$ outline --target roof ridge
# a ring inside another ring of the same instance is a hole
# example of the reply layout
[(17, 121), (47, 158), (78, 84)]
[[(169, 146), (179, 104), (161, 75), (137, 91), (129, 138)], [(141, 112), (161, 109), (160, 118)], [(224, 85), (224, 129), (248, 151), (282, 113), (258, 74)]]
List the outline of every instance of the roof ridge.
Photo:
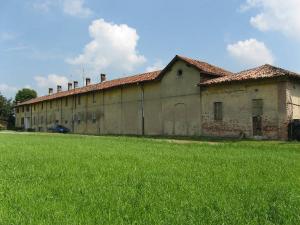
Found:
[[(187, 63), (192, 63), (188, 61), (195, 61), (193, 62), (198, 63), (208, 65), (208, 66), (213, 68), (219, 70), (219, 73), (217, 72), (212, 72), (212, 74), (216, 74), (222, 76), (233, 75), (234, 73), (228, 70), (210, 63), (197, 59), (195, 59), (188, 57), (180, 55), (177, 55), (175, 56), (183, 60), (189, 62)], [(222, 72), (221, 74), (220, 72), (221, 70)], [(202, 70), (204, 71), (203, 68)], [(200, 67), (199, 69), (201, 69)]]
[[(24, 105), (36, 102), (38, 102), (43, 99), (48, 100), (67, 96), (72, 95), (81, 94), (84, 92), (89, 92), (96, 91), (98, 87), (102, 85), (105, 86), (101, 89), (104, 89), (116, 86), (124, 85), (126, 84), (121, 83), (110, 86), (108, 85), (119, 81), (119, 82), (123, 80), (140, 77), (144, 76), (151, 75), (155, 76), (154, 79), (159, 75), (162, 70), (155, 70), (157, 71), (152, 71), (143, 73), (135, 74), (136, 75), (127, 76), (101, 82), (100, 82), (86, 86), (79, 87), (75, 89), (61, 91), (53, 94), (40, 96), (36, 98), (25, 101), (20, 103), (19, 105)], [(126, 83), (144, 82), (152, 79), (150, 78), (145, 77), (145, 79), (140, 81), (135, 81), (131, 82), (129, 81)]]

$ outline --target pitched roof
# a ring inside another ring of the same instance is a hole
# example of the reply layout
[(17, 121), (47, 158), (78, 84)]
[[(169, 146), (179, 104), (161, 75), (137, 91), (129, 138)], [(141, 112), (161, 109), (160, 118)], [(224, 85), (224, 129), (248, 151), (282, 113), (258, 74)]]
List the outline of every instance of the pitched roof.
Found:
[(204, 73), (212, 75), (217, 77), (233, 75), (234, 74), (221, 68), (201, 61), (182, 56), (176, 55), (170, 63), (161, 71), (157, 71), (145, 73), (127, 77), (117, 79), (96, 84), (89, 85), (84, 87), (73, 89), (69, 91), (64, 91), (57, 93), (49, 95), (43, 96), (33, 99), (18, 104), (18, 106), (31, 104), (36, 103), (43, 101), (55, 99), (78, 94), (100, 90), (103, 90), (124, 85), (128, 85), (130, 84), (146, 82), (156, 80), (162, 77), (168, 70), (177, 60), (181, 60), (194, 67), (198, 70)]
[(199, 84), (201, 86), (206, 86), (216, 84), (226, 83), (238, 81), (254, 80), (271, 78), (278, 77), (293, 77), (300, 78), (300, 74), (295, 73), (284, 69), (280, 68), (267, 64), (264, 65), (253, 69), (246, 70), (238, 73), (237, 73), (232, 76), (222, 77), (217, 78), (204, 81)]
[(197, 68), (201, 71), (205, 73), (212, 74), (210, 75), (222, 76), (226, 76), (233, 75), (233, 73), (229, 71), (225, 70), (221, 68), (205, 62), (197, 60), (182, 56), (178, 55), (177, 54), (178, 59), (180, 59)]
[(43, 96), (26, 101), (19, 104), (17, 105), (19, 106), (31, 104), (36, 103), (43, 101), (55, 99), (73, 95), (85, 93), (94, 91), (103, 90), (115, 87), (132, 84), (137, 83), (141, 83), (151, 81), (156, 79), (160, 73), (162, 71), (153, 71), (155, 72), (150, 72), (136, 75), (117, 79), (108, 81), (105, 81), (101, 83), (93, 84), (79, 88), (73, 89), (69, 91), (64, 91), (56, 93), (49, 95)]

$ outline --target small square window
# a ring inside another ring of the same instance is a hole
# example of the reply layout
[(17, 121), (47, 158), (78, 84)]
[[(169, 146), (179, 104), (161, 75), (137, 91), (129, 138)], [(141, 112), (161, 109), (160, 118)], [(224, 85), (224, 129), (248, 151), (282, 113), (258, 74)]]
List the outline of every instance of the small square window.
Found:
[(179, 77), (183, 75), (183, 70), (181, 69), (180, 68), (177, 72), (177, 76)]

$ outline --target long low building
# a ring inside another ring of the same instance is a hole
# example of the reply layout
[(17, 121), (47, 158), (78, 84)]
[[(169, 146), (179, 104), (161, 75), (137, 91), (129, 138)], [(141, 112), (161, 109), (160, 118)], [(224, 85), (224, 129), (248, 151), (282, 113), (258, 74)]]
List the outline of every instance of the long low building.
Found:
[(269, 139), (288, 139), (288, 125), (292, 120), (300, 119), (300, 75), (271, 65), (266, 65), (238, 73), (233, 73), (207, 63), (177, 55), (163, 70), (112, 80), (106, 80), (105, 75), (101, 74), (101, 83), (91, 84), (90, 79), (86, 79), (85, 87), (78, 87), (78, 82), (69, 83), (67, 91), (62, 91), (59, 85), (55, 94), (51, 88), (48, 95), (17, 104), (16, 109), (16, 126), (37, 131), (47, 131), (49, 127), (59, 124), (69, 128), (73, 133), (86, 134), (143, 135), (188, 136), (237, 137), (259, 137)]

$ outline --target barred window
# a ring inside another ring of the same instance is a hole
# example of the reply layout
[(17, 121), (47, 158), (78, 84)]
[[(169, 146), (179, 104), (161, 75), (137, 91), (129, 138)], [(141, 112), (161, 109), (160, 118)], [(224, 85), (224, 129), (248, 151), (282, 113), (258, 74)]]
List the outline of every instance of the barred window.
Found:
[(223, 119), (223, 103), (221, 102), (215, 102), (214, 105), (214, 120), (217, 121), (222, 121)]
[(253, 116), (262, 116), (263, 114), (263, 100), (261, 99), (253, 99), (252, 102), (252, 112)]
[(79, 94), (77, 97), (77, 102), (79, 106), (81, 103), (81, 96)]
[(77, 116), (77, 122), (79, 125), (81, 121), (81, 117), (79, 113)]
[(92, 114), (92, 122), (95, 123), (96, 123), (97, 119), (96, 117), (96, 113), (94, 111)]
[(96, 95), (94, 91), (93, 94), (92, 99), (93, 103), (96, 103)]

